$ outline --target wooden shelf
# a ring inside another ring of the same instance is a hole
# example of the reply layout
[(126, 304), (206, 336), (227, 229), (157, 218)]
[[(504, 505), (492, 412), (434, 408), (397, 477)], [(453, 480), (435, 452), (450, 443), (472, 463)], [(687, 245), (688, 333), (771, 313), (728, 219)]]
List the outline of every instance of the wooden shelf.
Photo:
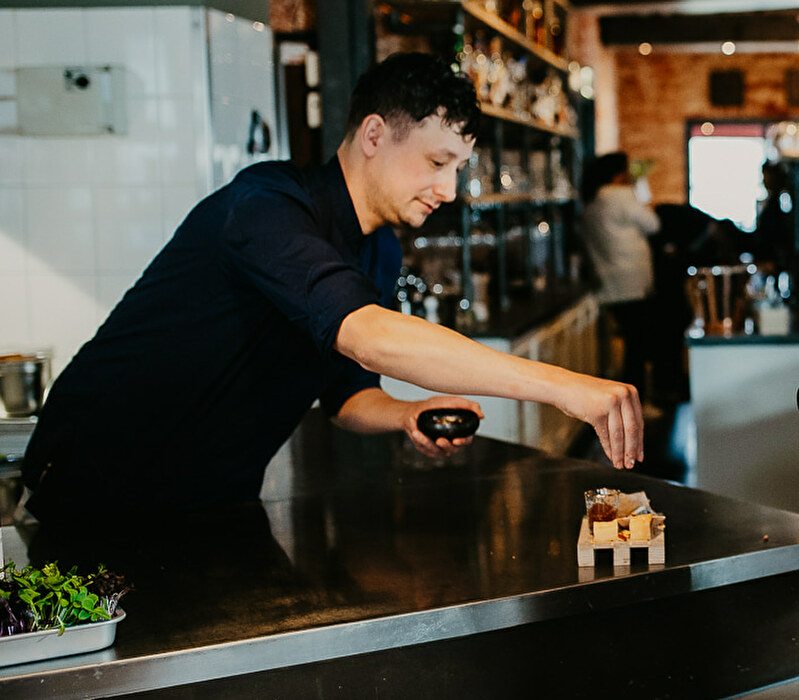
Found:
[(511, 25), (495, 14), (486, 10), (474, 0), (463, 0), (462, 5), (465, 12), (479, 21), (513, 42), (520, 47), (543, 62), (561, 71), (568, 71), (568, 60), (556, 54), (549, 49), (531, 41)]
[(575, 128), (568, 126), (551, 125), (531, 117), (520, 115), (508, 109), (497, 107), (488, 103), (481, 103), (481, 109), (482, 113), (488, 116), (506, 121), (523, 125), (536, 130), (572, 139), (579, 137), (579, 132)]
[[(386, 0), (386, 4), (398, 10), (414, 15), (425, 21), (443, 22), (461, 7), (467, 15), (496, 32), (545, 64), (564, 72), (568, 71), (569, 60), (556, 54), (548, 48), (531, 41), (514, 27), (494, 13), (487, 10), (474, 0)], [(552, 0), (565, 9), (569, 8), (567, 0)]]

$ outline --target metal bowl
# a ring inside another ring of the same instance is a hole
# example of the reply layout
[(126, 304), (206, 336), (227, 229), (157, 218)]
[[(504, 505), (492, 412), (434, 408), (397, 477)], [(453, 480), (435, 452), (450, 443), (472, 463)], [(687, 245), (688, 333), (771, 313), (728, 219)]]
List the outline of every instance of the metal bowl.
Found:
[(37, 415), (41, 408), (44, 398), (44, 393), (50, 377), (50, 358), (43, 354), (14, 354), (12, 355), (0, 355), (0, 400), (8, 417), (21, 417)]

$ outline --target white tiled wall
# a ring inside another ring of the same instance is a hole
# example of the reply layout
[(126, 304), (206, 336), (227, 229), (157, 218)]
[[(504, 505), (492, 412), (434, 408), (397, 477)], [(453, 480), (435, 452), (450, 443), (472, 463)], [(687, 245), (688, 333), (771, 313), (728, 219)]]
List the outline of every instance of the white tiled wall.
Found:
[(198, 8), (180, 7), (145, 8), (0, 10), (0, 97), (15, 94), (14, 69), (22, 66), (114, 63), (125, 65), (129, 131), (128, 135), (74, 138), (17, 136), (14, 101), (0, 99), (0, 350), (44, 346), (53, 348), (56, 374), (103, 319), (191, 207), (211, 187), (210, 104), (204, 12)]

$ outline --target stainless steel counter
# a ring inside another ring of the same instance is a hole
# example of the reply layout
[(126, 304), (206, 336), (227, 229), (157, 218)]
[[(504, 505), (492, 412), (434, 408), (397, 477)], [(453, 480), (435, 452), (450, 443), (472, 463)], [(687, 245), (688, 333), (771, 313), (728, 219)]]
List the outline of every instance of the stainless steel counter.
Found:
[[(553, 460), (531, 450), (483, 439), (446, 465), (419, 458), (399, 436), (356, 437), (334, 429), (312, 413), (294, 436), (290, 460), (270, 467), (267, 501), (184, 515), (105, 538), (3, 529), (6, 557), (17, 561), (104, 564), (127, 575), (137, 587), (122, 603), (128, 618), (119, 626), (115, 647), (101, 652), (0, 669), (1, 697), (102, 697), (207, 682), (235, 681), (235, 677), (282, 679), (291, 668), (329, 668), (332, 660), (362, 659), (362, 674), (368, 660), (393, 651), (429, 650), (499, 634), (525, 634), (528, 629), (570, 629), (576, 620), (598, 620), (604, 615), (645, 615), (643, 605), (675, 605), (676, 612), (706, 592), (743, 590), (760, 582), (781, 581), (799, 571), (799, 515), (742, 503), (627, 472), (621, 473), (577, 460)], [(628, 570), (614, 570), (608, 559), (595, 570), (577, 568), (575, 550), (585, 488), (612, 485), (628, 492), (645, 489), (655, 507), (667, 515), (666, 565), (654, 566), (634, 561)], [(750, 688), (773, 674), (790, 672), (784, 668), (747, 679)], [(581, 664), (573, 658), (563, 673), (573, 676)], [(380, 662), (385, 675), (401, 661)]]
[(23, 456), (28, 442), (36, 424), (36, 417), (22, 418), (10, 418), (0, 417), (0, 453), (3, 457), (20, 458)]
[(710, 335), (694, 338), (686, 336), (685, 341), (686, 345), (690, 347), (722, 346), (729, 347), (738, 345), (745, 346), (775, 346), (794, 345), (799, 344), (799, 334), (795, 331), (784, 335), (736, 334), (727, 336), (721, 335)]
[(35, 417), (23, 418), (10, 418), (0, 417), (0, 525), (10, 525), (13, 521), (13, 513), (22, 491), (21, 470), (21, 460), (37, 420)]

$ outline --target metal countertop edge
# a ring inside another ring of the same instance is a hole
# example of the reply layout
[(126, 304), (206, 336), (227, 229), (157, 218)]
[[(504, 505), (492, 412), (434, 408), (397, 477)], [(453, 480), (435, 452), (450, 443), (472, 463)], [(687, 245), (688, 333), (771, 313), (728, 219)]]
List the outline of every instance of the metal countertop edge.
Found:
[(729, 585), (799, 570), (799, 548), (798, 544), (663, 570), (648, 571), (620, 577), (607, 577), (553, 589), (351, 622), (342, 623), (178, 651), (160, 653), (136, 658), (100, 662), (0, 679), (0, 689), (5, 700), (45, 695), (49, 698), (106, 697), (206, 681), (455, 638), (505, 629), (536, 622)]

